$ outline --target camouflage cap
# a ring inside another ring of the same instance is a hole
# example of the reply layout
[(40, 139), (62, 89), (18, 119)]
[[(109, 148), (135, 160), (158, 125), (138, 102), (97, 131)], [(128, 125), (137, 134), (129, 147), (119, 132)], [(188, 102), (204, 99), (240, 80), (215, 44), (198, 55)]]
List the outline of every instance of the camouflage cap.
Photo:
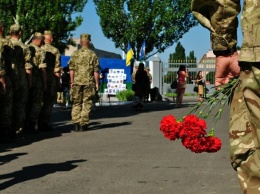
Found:
[(44, 35), (53, 35), (52, 31), (48, 30), (45, 30), (44, 33)]
[(21, 26), (18, 24), (14, 24), (10, 26), (10, 31), (13, 32), (17, 32), (21, 31)]
[(89, 34), (81, 34), (80, 37), (81, 40), (87, 40), (91, 41), (91, 35)]
[(43, 39), (43, 37), (42, 33), (38, 32), (35, 32), (34, 37), (35, 38), (39, 38)]

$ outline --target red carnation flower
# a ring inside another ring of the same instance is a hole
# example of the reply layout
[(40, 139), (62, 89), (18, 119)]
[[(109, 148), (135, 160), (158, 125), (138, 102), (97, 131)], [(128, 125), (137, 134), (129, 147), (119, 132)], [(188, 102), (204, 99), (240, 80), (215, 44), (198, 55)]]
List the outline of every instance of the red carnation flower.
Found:
[(209, 136), (210, 137), (207, 137), (210, 144), (208, 149), (207, 152), (211, 153), (219, 151), (221, 148), (222, 144), (221, 140), (217, 137), (213, 137)]
[(206, 133), (205, 129), (207, 128), (206, 126), (206, 122), (204, 120), (200, 120), (196, 115), (189, 115), (185, 117), (183, 122), (182, 125), (180, 133), (180, 138), (191, 137), (201, 137), (205, 135)]
[(177, 122), (174, 116), (170, 115), (163, 117), (163, 119), (161, 121), (160, 125), (160, 129), (164, 134), (164, 136), (172, 141), (176, 139), (177, 138), (179, 138), (179, 134), (180, 128), (181, 123)]
[(193, 152), (197, 153), (201, 153), (207, 151), (209, 144), (206, 138), (204, 137), (199, 137), (201, 138), (195, 137), (187, 137), (183, 139), (182, 138), (182, 143), (184, 146), (185, 147)]

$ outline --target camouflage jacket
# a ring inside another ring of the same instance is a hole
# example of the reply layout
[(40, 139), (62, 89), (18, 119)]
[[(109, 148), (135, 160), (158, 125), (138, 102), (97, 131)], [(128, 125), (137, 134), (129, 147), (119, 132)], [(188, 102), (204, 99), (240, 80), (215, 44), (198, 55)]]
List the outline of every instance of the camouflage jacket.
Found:
[(260, 35), (259, 37), (260, 29), (260, 22), (259, 24), (260, 18), (260, 10), (259, 1), (244, 0), (244, 3), (241, 18), (241, 25), (243, 36), (243, 40), (241, 48), (241, 52), (239, 54), (239, 59), (240, 61), (253, 62), (259, 62), (260, 60)]
[(237, 16), (240, 11), (240, 4), (239, 0), (234, 0), (230, 1), (224, 0), (192, 0), (191, 9), (195, 17), (197, 18), (201, 25), (208, 29), (210, 31), (211, 45), (213, 51), (216, 55), (229, 54), (233, 54), (235, 50), (236, 52), (237, 36), (238, 19)]
[(46, 63), (44, 62), (45, 58), (45, 52), (39, 47), (32, 43), (29, 46), (30, 53), (31, 55), (31, 59), (33, 67), (32, 70), (32, 87), (42, 87), (42, 80), (43, 82), (41, 71), (39, 71), (43, 68), (46, 68)]
[[(14, 48), (12, 42), (8, 39), (1, 37), (0, 36), (0, 41), (2, 46), (1, 47), (1, 61), (2, 67), (4, 71), (4, 75), (9, 76), (11, 80), (14, 87), (16, 87), (18, 84), (18, 72), (17, 67), (15, 63), (14, 56)], [(2, 73), (3, 75), (3, 70)]]
[(30, 51), (31, 55), (31, 60), (33, 64), (33, 68), (38, 68), (38, 69), (42, 68), (46, 68), (47, 66), (45, 62), (44, 63), (45, 57), (45, 52), (39, 47), (32, 43), (29, 46)]
[(10, 39), (13, 45), (14, 49), (14, 53), (15, 63), (17, 67), (18, 71), (18, 75), (21, 76), (25, 76), (25, 69), (32, 69), (31, 58), (30, 51), (28, 47), (20, 41), (19, 40), (15, 38), (12, 38)]
[(74, 84), (77, 85), (84, 85), (91, 86), (95, 87), (95, 83), (94, 72), (99, 72), (99, 63), (98, 58), (94, 51), (91, 50), (85, 47), (83, 47), (73, 53), (68, 63), (69, 67), (69, 69), (74, 71)]
[(46, 57), (47, 69), (50, 69), (52, 72), (57, 73), (61, 71), (60, 58), (60, 53), (58, 49), (50, 44), (45, 43), (41, 48), (46, 52)]

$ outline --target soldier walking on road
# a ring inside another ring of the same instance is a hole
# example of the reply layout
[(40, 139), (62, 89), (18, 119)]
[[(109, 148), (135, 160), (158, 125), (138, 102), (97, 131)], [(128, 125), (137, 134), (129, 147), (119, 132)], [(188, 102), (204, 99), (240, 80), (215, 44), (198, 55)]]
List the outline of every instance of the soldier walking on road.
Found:
[(57, 99), (57, 95), (58, 87), (61, 87), (60, 80), (61, 67), (60, 62), (60, 54), (59, 50), (55, 47), (51, 45), (53, 41), (53, 35), (51, 31), (44, 31), (44, 44), (41, 48), (45, 51), (45, 60), (47, 67), (46, 66), (47, 87), (45, 91), (43, 93), (43, 103), (39, 119), (39, 130), (44, 131), (48, 131), (52, 130), (52, 128), (49, 124), (51, 117), (53, 107)]
[(36, 32), (33, 37), (32, 42), (29, 46), (30, 51), (31, 55), (31, 59), (33, 67), (32, 70), (32, 86), (29, 91), (28, 96), (29, 99), (27, 104), (26, 111), (26, 122), (25, 133), (33, 133), (37, 132), (38, 128), (38, 120), (42, 105), (43, 91), (46, 90), (46, 64), (44, 63), (45, 57), (45, 53), (40, 47), (42, 43), (43, 37), (42, 33)]
[(10, 40), (12, 43), (14, 47), (14, 60), (17, 68), (18, 74), (18, 85), (16, 90), (14, 91), (13, 96), (12, 127), (12, 132), (14, 136), (16, 132), (21, 132), (24, 127), (25, 121), (25, 108), (28, 98), (28, 90), (31, 86), (32, 82), (32, 77), (31, 70), (32, 68), (30, 51), (28, 47), (20, 41), (19, 40), (21, 37), (22, 31), (20, 25), (16, 24), (15, 24), (10, 27), (10, 36), (11, 34)]
[(72, 112), (71, 114), (72, 118), (72, 122), (75, 126), (74, 131), (82, 131), (86, 130), (89, 123), (89, 116), (91, 109), (92, 105), (92, 101), (96, 91), (98, 91), (99, 87), (99, 63), (97, 55), (93, 51), (89, 49), (91, 39), (91, 35), (87, 34), (82, 34), (80, 37), (81, 48), (73, 53), (69, 62), (68, 63), (70, 71), (71, 85)]

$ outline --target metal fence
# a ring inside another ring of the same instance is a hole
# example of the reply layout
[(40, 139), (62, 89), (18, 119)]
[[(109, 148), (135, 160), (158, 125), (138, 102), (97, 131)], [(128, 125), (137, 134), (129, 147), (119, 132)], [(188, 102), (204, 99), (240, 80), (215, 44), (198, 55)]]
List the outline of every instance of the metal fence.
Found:
[(214, 91), (215, 73), (215, 60), (203, 60), (205, 61), (199, 63), (195, 61), (196, 62), (183, 61), (177, 62), (179, 61), (173, 62), (175, 63), (162, 62), (162, 84), (163, 82), (162, 90), (163, 94), (167, 93), (171, 93), (174, 91), (170, 88), (170, 84), (176, 79), (178, 70), (181, 65), (185, 65), (188, 70), (187, 84), (186, 93), (194, 93), (193, 89), (195, 80), (198, 72), (201, 71), (205, 80), (205, 84), (208, 90), (210, 91), (207, 93), (211, 93)]

